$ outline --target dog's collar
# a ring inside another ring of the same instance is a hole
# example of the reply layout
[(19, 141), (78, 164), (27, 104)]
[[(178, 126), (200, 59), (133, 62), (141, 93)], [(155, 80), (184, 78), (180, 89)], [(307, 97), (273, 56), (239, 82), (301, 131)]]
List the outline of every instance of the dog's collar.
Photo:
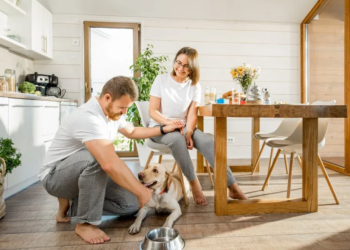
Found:
[[(166, 188), (158, 194), (160, 195), (168, 192), (169, 188), (168, 190), (168, 186), (166, 186)], [(173, 182), (170, 182), (169, 187), (170, 189), (170, 187), (172, 183)]]

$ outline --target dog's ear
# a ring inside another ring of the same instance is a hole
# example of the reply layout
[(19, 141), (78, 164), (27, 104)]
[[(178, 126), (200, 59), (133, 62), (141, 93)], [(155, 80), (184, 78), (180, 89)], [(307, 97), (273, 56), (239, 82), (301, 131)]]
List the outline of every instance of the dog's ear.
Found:
[(166, 190), (168, 191), (170, 188), (170, 186), (172, 182), (172, 176), (170, 172), (166, 171), (166, 179), (167, 183)]

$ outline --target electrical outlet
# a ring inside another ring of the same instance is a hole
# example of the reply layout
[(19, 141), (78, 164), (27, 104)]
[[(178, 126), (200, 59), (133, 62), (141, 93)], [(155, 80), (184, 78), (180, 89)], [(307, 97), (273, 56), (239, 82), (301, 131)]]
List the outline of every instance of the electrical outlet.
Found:
[(234, 137), (227, 137), (227, 143), (229, 144), (233, 144), (234, 142)]
[(75, 46), (79, 46), (79, 39), (73, 39), (72, 41), (72, 45)]

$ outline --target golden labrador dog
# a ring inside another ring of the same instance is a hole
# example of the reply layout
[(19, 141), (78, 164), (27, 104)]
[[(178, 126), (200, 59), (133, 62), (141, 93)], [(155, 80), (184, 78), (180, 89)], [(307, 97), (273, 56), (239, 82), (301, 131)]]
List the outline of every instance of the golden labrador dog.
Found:
[[(128, 230), (129, 234), (137, 234), (140, 230), (142, 221), (150, 210), (154, 209), (158, 212), (170, 212), (170, 214), (167, 218), (163, 227), (172, 227), (173, 224), (178, 218), (182, 213), (179, 203), (178, 203), (183, 197), (182, 187), (179, 174), (173, 174), (169, 173), (163, 165), (159, 164), (153, 164), (146, 167), (143, 171), (138, 174), (138, 177), (142, 184), (147, 187), (154, 190), (151, 198), (147, 204), (139, 210), (137, 217), (133, 225), (132, 224)], [(184, 179), (185, 183), (186, 195), (189, 191), (189, 184), (185, 177)]]

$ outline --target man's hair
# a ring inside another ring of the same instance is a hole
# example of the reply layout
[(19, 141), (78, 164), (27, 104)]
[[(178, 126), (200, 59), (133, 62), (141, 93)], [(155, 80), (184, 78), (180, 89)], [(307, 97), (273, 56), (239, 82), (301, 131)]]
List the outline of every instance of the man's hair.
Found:
[(123, 76), (118, 76), (109, 80), (104, 86), (102, 90), (101, 96), (103, 96), (106, 94), (110, 94), (112, 98), (112, 101), (119, 99), (123, 96), (125, 95), (129, 95), (132, 100), (135, 101), (138, 99), (138, 90), (136, 85), (133, 80), (127, 77)]

